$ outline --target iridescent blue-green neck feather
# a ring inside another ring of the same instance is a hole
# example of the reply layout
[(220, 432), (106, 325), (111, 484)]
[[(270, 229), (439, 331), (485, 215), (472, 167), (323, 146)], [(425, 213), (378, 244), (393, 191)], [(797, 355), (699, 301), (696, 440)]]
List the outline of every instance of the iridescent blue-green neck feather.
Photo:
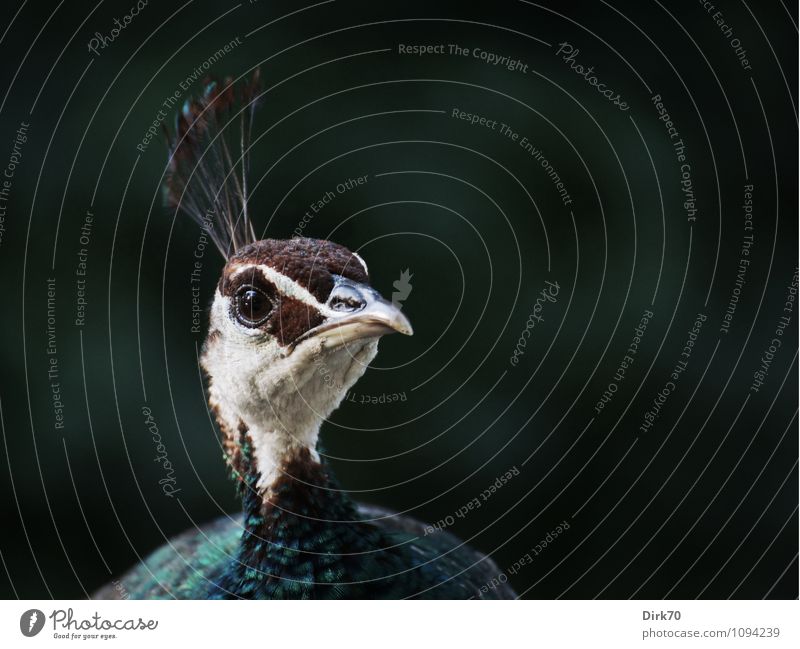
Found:
[(507, 583), (499, 588), (487, 588), (501, 573), (494, 562), (443, 530), (427, 536), (425, 524), (381, 509), (355, 505), (338, 487), (328, 467), (312, 460), (307, 449), (288, 458), (266, 499), (256, 488), (259, 476), (252, 463), (250, 450), (245, 440), (238, 465), (244, 514), (241, 519), (224, 517), (200, 529), (188, 531), (163, 546), (125, 576), (96, 593), (98, 598), (285, 599), (514, 598), (514, 592)]
[[(338, 487), (326, 467), (312, 460), (307, 450), (301, 450), (281, 467), (280, 476), (272, 486), (267, 500), (257, 491), (258, 473), (249, 464), (241, 483), (244, 514), (242, 537), (234, 558), (227, 567), (211, 597), (220, 598), (283, 599), (370, 597), (375, 595), (375, 580), (390, 576), (393, 563), (402, 570), (402, 557), (407, 552), (388, 548), (391, 544), (382, 529), (362, 521), (355, 506)], [(386, 589), (385, 583), (378, 588)]]

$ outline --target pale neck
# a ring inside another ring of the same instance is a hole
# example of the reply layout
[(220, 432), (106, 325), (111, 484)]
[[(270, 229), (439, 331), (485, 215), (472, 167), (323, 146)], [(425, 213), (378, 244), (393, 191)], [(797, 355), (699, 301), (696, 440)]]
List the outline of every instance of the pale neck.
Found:
[(316, 426), (297, 432), (289, 432), (277, 426), (262, 423), (250, 427), (247, 433), (251, 440), (253, 456), (259, 475), (256, 487), (266, 500), (271, 496), (272, 486), (285, 475), (285, 468), (295, 457), (304, 456), (307, 451), (311, 461), (319, 463), (320, 459), (316, 448), (319, 434), (319, 421)]
[(204, 367), (209, 374), (209, 402), (223, 431), (225, 448), (232, 467), (241, 477), (242, 472), (237, 465), (244, 459), (250, 470), (258, 474), (257, 489), (268, 497), (270, 487), (282, 474), (281, 467), (294, 456), (307, 451), (313, 462), (318, 463), (317, 443), (321, 424), (339, 405), (346, 393), (364, 372), (377, 351), (377, 339), (367, 339), (359, 344), (316, 355), (309, 349), (300, 349), (289, 356), (265, 359), (254, 358), (259, 348), (247, 355), (236, 347), (217, 344), (208, 344), (203, 360)]

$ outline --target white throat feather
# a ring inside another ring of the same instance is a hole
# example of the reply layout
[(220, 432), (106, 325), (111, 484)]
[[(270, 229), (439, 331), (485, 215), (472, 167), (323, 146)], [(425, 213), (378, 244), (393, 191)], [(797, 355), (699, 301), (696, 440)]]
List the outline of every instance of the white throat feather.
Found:
[(227, 316), (231, 301), (217, 291), (212, 309), (211, 323), (218, 328), (218, 333), (209, 337), (202, 359), (202, 365), (210, 377), (209, 401), (226, 436), (226, 448), (238, 443), (238, 434), (245, 429), (251, 441), (256, 468), (260, 475), (256, 486), (267, 500), (270, 495), (270, 487), (280, 475), (280, 467), (301, 449), (308, 448), (313, 460), (320, 461), (316, 448), (320, 426), (338, 406), (347, 392), (363, 374), (377, 352), (377, 338), (362, 339), (345, 345), (337, 345), (334, 337), (315, 337), (303, 342), (290, 352), (258, 330), (246, 337), (231, 330), (236, 326)]

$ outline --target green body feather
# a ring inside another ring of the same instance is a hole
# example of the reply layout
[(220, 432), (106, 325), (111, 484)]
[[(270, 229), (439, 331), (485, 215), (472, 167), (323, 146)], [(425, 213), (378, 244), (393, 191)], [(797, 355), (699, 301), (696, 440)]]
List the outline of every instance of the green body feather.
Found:
[(494, 562), (443, 530), (426, 535), (424, 525), (410, 518), (396, 516), (382, 510), (355, 506), (339, 489), (324, 466), (300, 461), (286, 468), (283, 479), (276, 482), (274, 495), (266, 505), (252, 488), (258, 475), (253, 473), (243, 485), (243, 518), (223, 517), (202, 528), (181, 534), (153, 553), (121, 579), (123, 590), (112, 586), (97, 594), (102, 597), (126, 592), (129, 598), (229, 599), (234, 598), (258, 599), (425, 598), (511, 598), (515, 595), (507, 583), (490, 589), (488, 585), (496, 582), (501, 573)]

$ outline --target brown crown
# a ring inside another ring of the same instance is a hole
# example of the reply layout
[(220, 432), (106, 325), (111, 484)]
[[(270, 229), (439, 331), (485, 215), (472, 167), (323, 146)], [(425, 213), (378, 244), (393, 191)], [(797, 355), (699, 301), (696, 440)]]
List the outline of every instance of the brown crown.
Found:
[(235, 288), (229, 279), (235, 269), (244, 265), (256, 264), (269, 266), (296, 282), (307, 290), (320, 302), (325, 302), (333, 289), (334, 282), (333, 275), (339, 275), (361, 283), (369, 283), (369, 276), (356, 256), (344, 246), (325, 240), (305, 238), (296, 238), (288, 240), (266, 239), (245, 246), (229, 259), (220, 282), (220, 291), (225, 295), (230, 295)]

